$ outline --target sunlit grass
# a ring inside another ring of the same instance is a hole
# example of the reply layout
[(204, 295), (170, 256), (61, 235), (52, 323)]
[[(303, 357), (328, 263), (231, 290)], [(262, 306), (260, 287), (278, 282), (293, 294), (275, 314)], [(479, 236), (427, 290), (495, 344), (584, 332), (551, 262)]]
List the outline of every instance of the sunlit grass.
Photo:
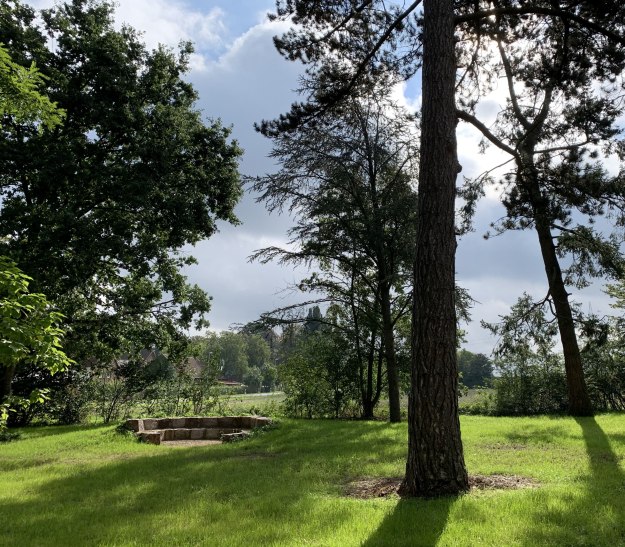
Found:
[(396, 498), (358, 500), (343, 496), (346, 483), (361, 477), (402, 476), (406, 453), (406, 426), (376, 422), (282, 421), (277, 428), (246, 441), (229, 445), (184, 448), (146, 445), (115, 432), (113, 427), (66, 427), (25, 429), (20, 441), (0, 445), (0, 544), (13, 546), (78, 545), (482, 545), (594, 545), (625, 546), (625, 414), (611, 414), (592, 419), (463, 417), (462, 424), (467, 465), (471, 474), (513, 474), (533, 478), (541, 484), (538, 488), (502, 491), (476, 491), (462, 497), (431, 500), (400, 500)]
[(286, 396), (283, 392), (275, 392), (273, 393), (251, 394), (233, 394), (222, 397), (222, 405), (231, 415), (246, 414), (253, 414), (271, 416), (283, 414), (281, 406), (284, 401)]

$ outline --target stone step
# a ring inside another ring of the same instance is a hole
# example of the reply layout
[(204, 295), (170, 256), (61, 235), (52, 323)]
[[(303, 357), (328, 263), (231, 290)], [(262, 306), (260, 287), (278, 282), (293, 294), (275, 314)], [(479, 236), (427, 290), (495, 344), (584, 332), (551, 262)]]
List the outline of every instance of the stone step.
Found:
[(229, 417), (193, 417), (171, 418), (133, 419), (126, 421), (126, 428), (136, 432), (136, 433), (155, 430), (178, 429), (252, 429), (270, 424), (271, 418), (252, 416), (231, 416)]
[(270, 424), (272, 423), (270, 418), (254, 416), (231, 416), (229, 417), (194, 417), (172, 418), (136, 419), (126, 420), (125, 428), (135, 431), (135, 435), (144, 441), (153, 444), (159, 444), (163, 441), (204, 440), (221, 440), (226, 443), (248, 436), (250, 430)]
[(221, 440), (223, 435), (242, 434), (242, 429), (224, 428), (169, 428), (167, 429), (160, 429), (143, 431), (138, 433), (138, 436), (144, 440), (153, 444), (159, 444), (163, 441), (196, 440)]
[(231, 433), (225, 433), (221, 435), (221, 439), (224, 443), (231, 442), (248, 437), (250, 432), (242, 430), (244, 431), (242, 431)]

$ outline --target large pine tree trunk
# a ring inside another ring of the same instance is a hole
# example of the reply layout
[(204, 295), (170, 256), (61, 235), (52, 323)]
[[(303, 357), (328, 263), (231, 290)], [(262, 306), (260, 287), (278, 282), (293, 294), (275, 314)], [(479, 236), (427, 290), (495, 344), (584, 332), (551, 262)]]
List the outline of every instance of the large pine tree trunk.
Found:
[(456, 190), (456, 177), (459, 170), (456, 141), (455, 86), (456, 65), (455, 56), (453, 0), (424, 0), (422, 121), (415, 275), (414, 285), (412, 377), (409, 410), (409, 438), (407, 466), (403, 489), (408, 495), (433, 496), (458, 493), (468, 489), (468, 478), (464, 460), (458, 412), (456, 337), (456, 318), (454, 298), (455, 272), (455, 247), (454, 207)]
[(573, 416), (593, 416), (592, 404), (589, 397), (584, 376), (581, 355), (579, 349), (573, 316), (568, 297), (549, 224), (541, 215), (536, 215), (536, 227), (550, 292), (554, 306), (563, 350), (569, 402), (569, 413)]

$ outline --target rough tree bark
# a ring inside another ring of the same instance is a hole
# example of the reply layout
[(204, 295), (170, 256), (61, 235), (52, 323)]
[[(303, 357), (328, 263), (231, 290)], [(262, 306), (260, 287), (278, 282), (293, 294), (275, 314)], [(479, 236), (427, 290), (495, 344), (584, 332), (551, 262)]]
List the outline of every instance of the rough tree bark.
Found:
[(557, 254), (548, 214), (546, 210), (546, 201), (543, 197), (540, 189), (538, 172), (532, 161), (534, 150), (524, 150), (522, 154), (526, 168), (521, 172), (521, 180), (524, 184), (531, 200), (536, 229), (551, 297), (554, 305), (563, 350), (568, 394), (569, 414), (573, 416), (593, 416), (592, 404), (588, 393), (583, 371), (582, 360), (577, 340), (574, 320)]
[(405, 494), (417, 496), (434, 496), (459, 493), (468, 489), (468, 476), (465, 468), (458, 413), (456, 335), (456, 317), (454, 297), (455, 275), (455, 242), (454, 209), (457, 176), (460, 167), (457, 161), (455, 91), (456, 60), (455, 56), (453, 0), (424, 0), (422, 120), (415, 274), (414, 281), (413, 332), (412, 338), (413, 356), (409, 414), (409, 438), (406, 474), (402, 487)]
[(577, 340), (573, 316), (558, 260), (549, 224), (543, 225), (537, 217), (536, 226), (542, 255), (549, 285), (549, 289), (553, 302), (557, 319), (563, 351), (568, 393), (569, 414), (573, 416), (593, 416), (593, 411), (584, 376), (581, 356)]

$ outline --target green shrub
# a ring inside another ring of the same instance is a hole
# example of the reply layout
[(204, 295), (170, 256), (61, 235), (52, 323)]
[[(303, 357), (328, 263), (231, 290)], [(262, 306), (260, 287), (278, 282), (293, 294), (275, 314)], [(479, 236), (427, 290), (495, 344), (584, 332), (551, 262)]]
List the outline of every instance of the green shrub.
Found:
[(280, 380), (286, 396), (283, 406), (287, 416), (308, 418), (339, 417), (346, 416), (354, 406), (354, 401), (358, 401), (357, 384), (344, 340), (327, 333), (317, 332), (303, 338), (291, 355), (279, 368)]
[(460, 411), (465, 414), (474, 414), (504, 416), (545, 414), (565, 412), (568, 406), (566, 383), (562, 357), (557, 354), (548, 355), (546, 358), (530, 351), (526, 351), (515, 354), (508, 354), (505, 359), (499, 359), (495, 361), (498, 376), (492, 380), (492, 390), (480, 392), (473, 402), (461, 406)]

